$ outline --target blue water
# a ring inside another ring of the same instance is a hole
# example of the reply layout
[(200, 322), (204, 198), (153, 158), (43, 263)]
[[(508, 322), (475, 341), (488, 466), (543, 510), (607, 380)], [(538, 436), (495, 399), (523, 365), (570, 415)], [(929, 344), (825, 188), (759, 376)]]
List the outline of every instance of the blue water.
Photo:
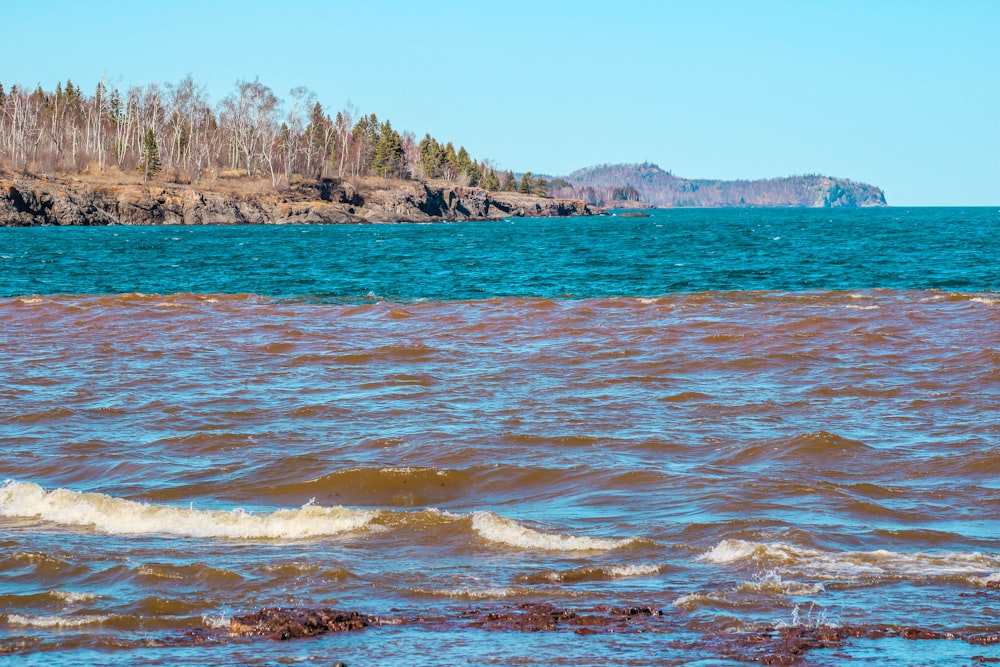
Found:
[(197, 293), (242, 293), (343, 302), (473, 299), (510, 296), (560, 298), (661, 295), (676, 292), (716, 290), (909, 289), (1000, 290), (1000, 211), (992, 208), (853, 209), (849, 210), (745, 209), (656, 211), (650, 218), (602, 217), (424, 225), (53, 228), (0, 229), (0, 297), (30, 294)]
[[(602, 217), (420, 225), (0, 228), (0, 619), (0, 662), (71, 665), (351, 664), (548, 665), (740, 664), (798, 659), (773, 642), (781, 628), (855, 628), (834, 645), (808, 647), (801, 664), (953, 665), (1000, 658), (1000, 324), (1000, 210), (985, 208), (853, 210), (663, 210), (644, 218)], [(365, 631), (284, 642), (232, 632), (231, 618), (273, 606), (350, 608), (383, 620)], [(663, 613), (625, 631), (502, 631), (482, 625), (489, 615), (540, 602), (597, 616), (610, 606), (656, 608)], [(902, 639), (906, 628), (925, 628), (954, 637)]]

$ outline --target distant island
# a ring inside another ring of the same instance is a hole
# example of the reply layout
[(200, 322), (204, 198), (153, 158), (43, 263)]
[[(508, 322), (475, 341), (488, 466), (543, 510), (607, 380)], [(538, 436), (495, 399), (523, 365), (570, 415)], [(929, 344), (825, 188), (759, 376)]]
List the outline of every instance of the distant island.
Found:
[(878, 187), (845, 179), (814, 175), (794, 176), (768, 179), (731, 181), (681, 178), (649, 162), (640, 164), (603, 165), (578, 170), (566, 176), (553, 178), (548, 181), (552, 196), (580, 199), (589, 204), (610, 208), (738, 207), (886, 207), (885, 195)]
[(423, 222), (604, 214), (606, 208), (796, 206), (801, 207), (886, 206), (883, 193), (875, 186), (822, 176), (802, 176), (750, 181), (693, 180), (676, 177), (652, 163), (590, 167), (559, 178), (497, 170), (488, 160), (473, 159), (464, 147), (395, 130), (389, 120), (348, 107), (331, 116), (306, 88), (293, 89), (286, 104), (260, 81), (237, 81), (232, 92), (216, 105), (209, 104), (204, 89), (188, 77), (176, 84), (133, 85), (123, 91), (103, 80), (89, 94), (68, 80), (53, 90), (0, 85), (0, 226), (148, 224), (229, 224)]

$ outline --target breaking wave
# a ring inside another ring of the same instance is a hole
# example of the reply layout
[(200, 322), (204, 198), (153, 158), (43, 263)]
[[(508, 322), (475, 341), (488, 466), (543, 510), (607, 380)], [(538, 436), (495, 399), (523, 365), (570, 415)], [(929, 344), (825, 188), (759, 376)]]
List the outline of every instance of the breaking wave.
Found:
[(784, 543), (765, 543), (728, 539), (722, 541), (699, 559), (705, 562), (720, 564), (748, 563), (773, 569), (776, 574), (791, 573), (823, 579), (858, 580), (893, 578), (898, 579), (947, 579), (962, 578), (974, 583), (996, 575), (1000, 569), (1000, 557), (976, 552), (900, 553), (887, 550), (832, 552), (806, 548)]
[(377, 512), (336, 507), (328, 508), (308, 504), (293, 510), (278, 510), (268, 514), (254, 514), (238, 508), (228, 511), (151, 505), (95, 493), (84, 493), (61, 489), (47, 491), (35, 484), (7, 480), (0, 488), (0, 516), (39, 519), (66, 526), (84, 527), (108, 534), (162, 534), (206, 538), (253, 539), (289, 539), (336, 535), (363, 529), (377, 516)]

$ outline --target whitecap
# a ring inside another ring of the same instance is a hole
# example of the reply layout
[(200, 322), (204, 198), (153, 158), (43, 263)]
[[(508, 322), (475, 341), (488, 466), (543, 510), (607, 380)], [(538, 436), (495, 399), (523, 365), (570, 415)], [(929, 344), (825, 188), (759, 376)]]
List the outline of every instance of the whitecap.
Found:
[(54, 590), (47, 593), (51, 596), (67, 604), (75, 604), (94, 601), (97, 597), (97, 595), (90, 593)]
[(447, 597), (457, 599), (482, 600), (489, 599), (500, 599), (524, 595), (528, 590), (511, 587), (488, 587), (486, 588), (465, 588), (443, 589), (413, 588), (408, 590), (414, 593), (439, 597)]
[(254, 539), (294, 539), (336, 535), (365, 528), (378, 515), (376, 511), (309, 505), (296, 509), (253, 514), (238, 508), (230, 511), (210, 510), (146, 504), (97, 493), (83, 493), (62, 489), (47, 491), (35, 484), (7, 480), (0, 488), (0, 516), (43, 519), (60, 525), (89, 528), (101, 533), (114, 534), (161, 534), (207, 538)]
[(108, 615), (53, 616), (28, 616), (17, 614), (7, 614), (7, 622), (11, 625), (28, 626), (42, 628), (69, 628), (103, 624), (114, 617)]
[(831, 552), (805, 548), (783, 543), (763, 543), (740, 540), (724, 540), (711, 550), (699, 557), (701, 561), (719, 564), (730, 564), (744, 562), (768, 566), (778, 573), (803, 575), (823, 579), (858, 580), (872, 578), (889, 578), (922, 580), (934, 578), (964, 578), (970, 581), (995, 573), (1000, 566), (1000, 557), (976, 552), (900, 553), (887, 550)]
[(634, 542), (634, 538), (624, 539), (609, 539), (563, 535), (540, 532), (488, 511), (477, 511), (472, 514), (472, 527), (483, 539), (508, 546), (526, 549), (549, 551), (606, 551), (623, 547)]
[(661, 567), (657, 565), (611, 565), (600, 568), (608, 575), (613, 578), (623, 578), (640, 577), (654, 575), (660, 573)]
[(226, 617), (224, 613), (214, 616), (208, 614), (202, 614), (202, 621), (205, 626), (210, 629), (226, 629), (230, 627), (230, 622)]

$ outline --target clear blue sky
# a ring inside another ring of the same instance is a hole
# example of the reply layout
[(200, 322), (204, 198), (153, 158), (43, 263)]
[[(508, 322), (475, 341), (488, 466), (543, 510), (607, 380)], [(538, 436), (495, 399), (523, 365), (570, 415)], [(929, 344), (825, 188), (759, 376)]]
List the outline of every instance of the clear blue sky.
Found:
[(292, 87), (306, 85), (332, 114), (349, 103), (404, 130), (465, 146), (474, 158), (491, 160), (499, 168), (556, 175), (600, 163), (652, 161), (682, 177), (754, 178), (818, 172), (880, 185), (892, 205), (1000, 205), (1000, 0), (731, 1), (727, 0), (504, 1), (500, 2), (387, 0), (353, 2), (309, 0), (219, 2), (180, 0), (170, 2), (35, 0), (5, 3), (0, 48), (0, 82), (52, 88), (68, 78), (90, 92), (103, 74), (123, 88), (135, 83), (176, 82), (188, 74), (205, 86), (214, 105), (229, 93), (237, 80), (258, 78), (284, 100)]

